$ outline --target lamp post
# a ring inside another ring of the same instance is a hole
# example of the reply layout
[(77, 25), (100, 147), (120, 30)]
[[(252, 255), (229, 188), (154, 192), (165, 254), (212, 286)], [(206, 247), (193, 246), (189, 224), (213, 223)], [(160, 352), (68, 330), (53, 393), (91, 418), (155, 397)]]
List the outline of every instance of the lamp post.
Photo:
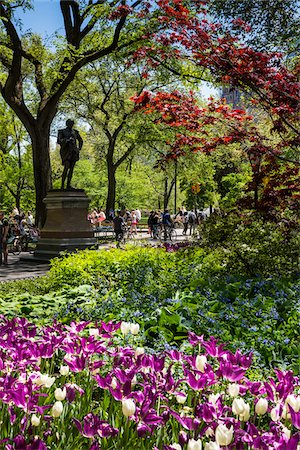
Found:
[(178, 170), (177, 163), (177, 159), (175, 159), (174, 163), (175, 167), (174, 176), (174, 213), (176, 216), (177, 210), (177, 168)]

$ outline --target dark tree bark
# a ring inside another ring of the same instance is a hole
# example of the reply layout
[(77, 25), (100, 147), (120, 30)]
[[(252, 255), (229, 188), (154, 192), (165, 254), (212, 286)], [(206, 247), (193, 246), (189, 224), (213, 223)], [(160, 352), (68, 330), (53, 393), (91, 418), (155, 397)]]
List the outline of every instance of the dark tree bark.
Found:
[(111, 210), (115, 210), (116, 192), (116, 179), (115, 175), (116, 171), (114, 167), (114, 165), (109, 165), (109, 163), (107, 163), (108, 183), (108, 191), (106, 203), (106, 215), (108, 218), (109, 214), (110, 209)]
[(119, 133), (123, 127), (125, 123), (124, 121), (115, 131), (112, 135), (106, 130), (109, 138), (109, 142), (108, 151), (106, 155), (106, 160), (108, 180), (108, 191), (106, 205), (106, 212), (107, 218), (110, 210), (115, 210), (116, 194), (116, 172), (120, 165), (129, 157), (135, 147), (133, 143), (115, 163), (114, 161), (114, 157), (116, 145), (116, 140)]
[(170, 186), (168, 186), (168, 177), (165, 177), (164, 184), (164, 210), (168, 209), (168, 205), (173, 188), (175, 184), (175, 176), (172, 180), (170, 184)]
[(49, 146), (49, 139), (48, 137), (50, 132), (38, 126), (31, 130), (30, 136), (31, 135), (33, 158), (34, 176), (35, 184), (36, 206), (37, 216), (38, 220), (35, 221), (42, 227), (46, 219), (46, 210), (44, 201), (43, 201), (52, 185), (51, 180), (51, 170)]

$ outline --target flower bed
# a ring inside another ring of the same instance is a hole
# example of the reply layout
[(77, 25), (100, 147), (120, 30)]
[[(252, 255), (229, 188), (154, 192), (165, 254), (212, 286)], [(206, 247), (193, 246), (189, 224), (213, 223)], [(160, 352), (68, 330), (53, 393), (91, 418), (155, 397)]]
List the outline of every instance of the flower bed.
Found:
[(264, 382), (247, 379), (247, 372), (251, 364), (251, 354), (243, 355), (239, 350), (234, 353), (227, 350), (212, 337), (206, 341), (200, 336), (190, 333), (185, 353), (174, 350), (160, 354), (146, 354), (143, 348), (135, 347), (134, 340), (139, 331), (139, 325), (123, 322), (118, 324), (108, 323), (73, 322), (69, 326), (55, 323), (50, 326), (39, 327), (19, 317), (9, 320), (2, 316), (0, 322), (1, 365), (0, 384), (1, 418), (1, 440), (0, 447), (6, 450), (85, 449), (113, 449), (206, 450), (229, 449), (296, 450), (299, 442), (300, 414), (299, 379), (290, 371), (284, 372), (276, 370), (273, 377)]

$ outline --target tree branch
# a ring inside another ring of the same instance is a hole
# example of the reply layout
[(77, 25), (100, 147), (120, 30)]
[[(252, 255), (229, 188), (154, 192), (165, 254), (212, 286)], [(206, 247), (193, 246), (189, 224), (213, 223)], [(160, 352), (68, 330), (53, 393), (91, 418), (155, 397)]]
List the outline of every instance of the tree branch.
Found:
[(61, 0), (60, 5), (64, 21), (64, 25), (65, 29), (67, 42), (71, 45), (78, 49), (80, 45), (81, 38), (80, 33), (81, 19), (78, 2), (75, 0)]
[(132, 152), (133, 151), (135, 147), (135, 143), (132, 143), (130, 146), (122, 156), (118, 160), (114, 165), (116, 169), (125, 161)]

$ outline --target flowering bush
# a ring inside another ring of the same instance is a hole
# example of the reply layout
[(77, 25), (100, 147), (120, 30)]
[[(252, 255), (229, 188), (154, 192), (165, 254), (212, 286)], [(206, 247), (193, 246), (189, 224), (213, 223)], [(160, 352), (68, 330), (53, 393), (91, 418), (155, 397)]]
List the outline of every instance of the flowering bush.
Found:
[(212, 337), (207, 341), (193, 333), (189, 333), (189, 342), (184, 353), (175, 350), (160, 354), (146, 354), (144, 349), (134, 346), (135, 335), (139, 333), (139, 324), (127, 323), (105, 323), (73, 322), (69, 326), (56, 323), (42, 328), (17, 317), (8, 321), (3, 315), (0, 321), (1, 362), (0, 369), (1, 434), (0, 448), (7, 450), (86, 449), (101, 449), (202, 450), (233, 449), (296, 450), (300, 439), (300, 410), (299, 379), (290, 371), (275, 371), (275, 376), (264, 382), (249, 380), (246, 373), (251, 364), (251, 354), (243, 355), (239, 350), (234, 353), (227, 350)]

